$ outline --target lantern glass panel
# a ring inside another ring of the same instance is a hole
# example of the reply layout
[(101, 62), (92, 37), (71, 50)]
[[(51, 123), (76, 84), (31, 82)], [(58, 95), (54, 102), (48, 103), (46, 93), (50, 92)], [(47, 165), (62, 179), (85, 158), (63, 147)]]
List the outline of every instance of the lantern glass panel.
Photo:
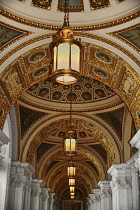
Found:
[(78, 46), (76, 45), (71, 45), (71, 69), (75, 70), (79, 72), (80, 71), (79, 67), (80, 69), (80, 50)]
[(69, 186), (74, 186), (75, 184), (75, 179), (74, 178), (70, 178), (69, 181)]
[(57, 61), (56, 63), (57, 55), (57, 47), (54, 47), (54, 71), (56, 71), (57, 67), (56, 65)]
[(70, 185), (70, 193), (74, 193), (75, 189), (75, 187), (71, 187)]
[(69, 61), (70, 49), (70, 45), (66, 43), (62, 44), (59, 44), (58, 47), (58, 52), (57, 56), (58, 54), (57, 61), (57, 70), (64, 69), (68, 69), (69, 67)]
[(57, 77), (56, 81), (59, 83), (64, 84), (72, 84), (76, 82), (77, 80), (75, 77), (67, 75), (63, 75), (65, 76), (61, 76)]

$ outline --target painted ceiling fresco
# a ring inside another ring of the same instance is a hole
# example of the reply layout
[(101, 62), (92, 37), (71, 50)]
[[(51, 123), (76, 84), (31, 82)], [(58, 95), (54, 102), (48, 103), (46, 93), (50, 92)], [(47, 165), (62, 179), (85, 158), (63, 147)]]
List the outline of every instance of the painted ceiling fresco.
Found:
[(49, 0), (32, 0), (31, 6), (32, 5), (38, 7), (43, 7), (41, 8), (49, 9), (50, 11), (51, 7), (51, 2), (53, 1)]
[(105, 7), (110, 6), (110, 4), (109, 0), (90, 0), (90, 5), (91, 9), (99, 9)]
[(12, 40), (12, 42), (19, 37), (24, 34), (24, 32), (19, 30), (14, 29), (10, 27), (8, 27), (8, 26), (1, 23), (0, 24), (0, 41), (1, 39), (0, 44), (0, 49), (4, 48), (4, 46), (5, 48), (8, 43), (9, 45)]
[(38, 112), (34, 110), (28, 109), (22, 106), (20, 106), (19, 109), (20, 113), (20, 117), (21, 131), (21, 136), (22, 138), (25, 132), (31, 125), (33, 123), (39, 118), (43, 116), (44, 114), (40, 112)]
[(120, 39), (132, 47), (139, 52), (140, 52), (140, 24), (136, 24), (138, 25), (133, 26), (129, 28), (128, 28), (118, 31), (112, 32), (114, 33), (109, 33), (110, 35), (115, 36), (115, 37)]
[[(68, 7), (70, 12), (83, 12), (84, 10), (84, 5), (83, 0), (69, 0), (69, 4)], [(87, 0), (90, 5), (91, 10), (99, 9), (102, 8), (106, 7), (111, 6), (110, 1), (108, 0)], [(31, 0), (31, 5), (34, 6), (47, 9), (50, 10), (52, 5), (52, 0)], [(64, 11), (65, 4), (65, 0), (57, 0), (56, 2), (58, 6), (57, 9), (59, 11)], [(123, 2), (125, 0), (113, 0), (117, 3)], [(24, 3), (27, 0), (18, 0)]]
[(105, 99), (106, 99), (115, 95), (115, 92), (109, 88), (109, 87), (98, 81), (91, 78), (84, 77), (82, 76), (80, 81), (72, 85), (72, 93), (70, 85), (62, 85), (57, 83), (53, 83), (48, 79), (35, 84), (28, 89), (27, 92), (33, 96), (37, 97), (44, 100), (56, 102), (68, 103), (72, 100), (73, 103), (77, 103), (79, 104), (85, 102), (90, 102), (99, 101)]
[(120, 139), (121, 141), (122, 137), (122, 130), (123, 120), (124, 108), (120, 108), (122, 109), (118, 109), (111, 112), (103, 113), (97, 115), (100, 117), (112, 126), (112, 127), (116, 132)]
[[(79, 12), (84, 11), (84, 9), (83, 0), (75, 0), (77, 1), (73, 0), (69, 0), (69, 4), (68, 7), (70, 12)], [(58, 10), (60, 11), (64, 11), (65, 4), (65, 0), (58, 0)]]

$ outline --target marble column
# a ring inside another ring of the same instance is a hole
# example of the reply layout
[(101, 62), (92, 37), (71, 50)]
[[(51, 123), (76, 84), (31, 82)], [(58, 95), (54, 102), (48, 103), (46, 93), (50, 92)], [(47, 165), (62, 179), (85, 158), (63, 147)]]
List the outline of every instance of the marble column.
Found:
[(22, 209), (26, 210), (30, 210), (30, 204), (31, 190), (31, 182), (32, 184), (31, 180), (27, 179), (24, 190), (24, 208)]
[(53, 206), (54, 198), (54, 193), (50, 192), (49, 193), (49, 210), (53, 210)]
[(92, 210), (93, 209), (92, 206), (92, 202), (91, 195), (90, 193), (88, 199), (87, 197), (87, 202), (88, 210)]
[(94, 206), (94, 208), (92, 209), (99, 210), (101, 209), (101, 200), (100, 193), (100, 189), (93, 189), (93, 191), (91, 192), (93, 192), (95, 197), (94, 198), (94, 202), (93, 200)]
[(53, 209), (54, 210), (58, 210), (59, 208), (59, 199), (55, 196), (54, 196)]
[(134, 163), (134, 167), (132, 169), (132, 186), (133, 202), (133, 210), (135, 210), (140, 209), (140, 188), (139, 190), (140, 182), (140, 129), (134, 136), (131, 140), (130, 143), (132, 147), (136, 147), (138, 150), (138, 151), (135, 156), (134, 159), (132, 156)]
[(112, 210), (112, 204), (111, 195), (111, 191), (110, 184), (108, 180), (103, 180), (105, 181), (99, 181), (98, 185), (100, 188), (101, 204), (101, 210)]
[(10, 168), (10, 161), (11, 159), (9, 157), (9, 142), (10, 140), (1, 129), (0, 132), (0, 205), (1, 209), (2, 209), (6, 208), (7, 204), (8, 187)]
[(131, 168), (127, 164), (123, 163), (121, 164), (115, 164), (113, 165), (109, 168), (108, 173), (112, 176), (112, 180), (110, 183), (112, 191), (112, 204), (113, 210), (132, 210), (132, 185)]
[(40, 210), (48, 210), (49, 208), (48, 200), (49, 198), (49, 193), (50, 189), (48, 188), (42, 188), (42, 209)]
[(18, 161), (13, 161), (11, 165), (11, 174), (10, 183), (10, 187), (9, 192), (10, 190), (9, 197), (9, 205), (8, 209), (11, 210), (23, 210), (24, 204), (24, 189), (27, 178), (25, 175), (25, 171), (28, 164), (26, 165), (25, 163), (25, 165)]
[(43, 183), (44, 185), (44, 181), (42, 180), (37, 179), (33, 179), (32, 181), (31, 192), (31, 199), (30, 210), (40, 210), (40, 200), (41, 188), (41, 184)]

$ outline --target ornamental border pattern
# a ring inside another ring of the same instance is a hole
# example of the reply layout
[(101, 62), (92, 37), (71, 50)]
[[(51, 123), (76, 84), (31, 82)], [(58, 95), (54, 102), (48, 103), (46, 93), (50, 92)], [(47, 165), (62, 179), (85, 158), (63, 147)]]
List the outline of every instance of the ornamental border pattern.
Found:
[[(137, 12), (123, 18), (113, 21), (106, 23), (99, 24), (95, 25), (85, 26), (81, 26), (71, 27), (72, 30), (79, 31), (86, 31), (97, 30), (106, 28), (119, 25), (127, 22), (136, 18), (140, 16), (140, 11)], [(43, 29), (54, 30), (58, 30), (62, 27), (60, 26), (48, 25), (35, 22), (27, 20), (28, 19), (24, 19), (7, 12), (1, 9), (0, 11), (2, 15), (10, 19), (18, 22), (23, 24), (35, 27)]]

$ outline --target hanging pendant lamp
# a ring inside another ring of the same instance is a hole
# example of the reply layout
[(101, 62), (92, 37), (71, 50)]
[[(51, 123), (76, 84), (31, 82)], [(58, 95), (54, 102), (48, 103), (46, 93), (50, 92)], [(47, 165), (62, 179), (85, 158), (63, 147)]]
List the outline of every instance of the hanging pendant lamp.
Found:
[(51, 53), (51, 59), (52, 71), (51, 76), (53, 81), (62, 84), (66, 85), (68, 84), (72, 84), (76, 82), (80, 79), (81, 67), (81, 54), (82, 45), (80, 42), (80, 40), (74, 39), (74, 31), (70, 29), (69, 22), (68, 0), (65, 0), (65, 10), (64, 21), (62, 29), (55, 34), (50, 45)]
[(71, 160), (67, 168), (68, 178), (74, 178), (76, 173), (76, 169), (73, 162)]

